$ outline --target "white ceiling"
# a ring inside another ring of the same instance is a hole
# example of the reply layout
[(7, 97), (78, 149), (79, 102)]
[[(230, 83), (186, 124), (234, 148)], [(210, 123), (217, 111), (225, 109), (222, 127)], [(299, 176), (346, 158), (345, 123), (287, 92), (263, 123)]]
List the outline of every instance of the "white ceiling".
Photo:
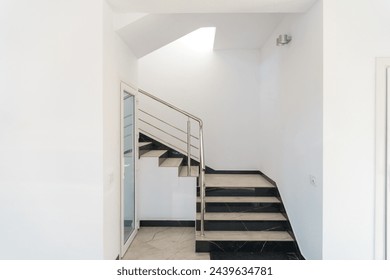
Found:
[(305, 12), (316, 0), (106, 0), (111, 4), (115, 11), (120, 12), (149, 13), (290, 13)]
[(154, 14), (147, 15), (118, 30), (119, 34), (129, 46), (135, 55), (139, 58), (146, 55), (159, 48), (170, 43), (187, 34), (202, 27), (216, 27), (216, 34), (215, 38), (214, 49), (218, 50), (227, 49), (259, 49), (263, 44), (274, 29), (283, 18), (283, 14)]
[(282, 19), (284, 14), (305, 12), (318, 0), (107, 0), (116, 12), (115, 25), (119, 34), (138, 58), (142, 57), (201, 27), (216, 27), (216, 33), (214, 49), (218, 50), (225, 49), (259, 49)]
[(231, 49), (259, 49), (265, 42), (276, 27), (284, 17), (283, 14), (207, 14), (211, 15), (210, 20), (211, 26), (216, 26), (216, 33), (214, 47), (215, 50)]

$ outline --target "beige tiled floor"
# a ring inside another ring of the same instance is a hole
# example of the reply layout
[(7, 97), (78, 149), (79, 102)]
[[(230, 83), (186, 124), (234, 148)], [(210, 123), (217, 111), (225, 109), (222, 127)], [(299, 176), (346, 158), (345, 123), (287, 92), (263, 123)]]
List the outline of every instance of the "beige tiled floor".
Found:
[(194, 228), (188, 227), (141, 227), (138, 233), (123, 259), (126, 260), (209, 260), (209, 253), (195, 253), (195, 232)]

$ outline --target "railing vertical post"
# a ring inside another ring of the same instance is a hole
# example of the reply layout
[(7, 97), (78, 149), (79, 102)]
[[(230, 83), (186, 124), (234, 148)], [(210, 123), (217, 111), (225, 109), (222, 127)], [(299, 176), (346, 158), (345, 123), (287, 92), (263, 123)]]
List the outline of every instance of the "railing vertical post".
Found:
[(205, 208), (205, 164), (204, 157), (203, 128), (203, 124), (200, 120), (199, 125), (199, 149), (200, 153), (199, 157), (200, 161), (199, 174), (199, 183), (200, 193), (201, 203), (201, 207), (200, 212), (201, 210), (200, 216), (201, 214), (200, 223), (200, 230), (201, 236), (205, 236), (204, 229)]
[(187, 176), (191, 176), (191, 125), (190, 118), (188, 118), (187, 123)]

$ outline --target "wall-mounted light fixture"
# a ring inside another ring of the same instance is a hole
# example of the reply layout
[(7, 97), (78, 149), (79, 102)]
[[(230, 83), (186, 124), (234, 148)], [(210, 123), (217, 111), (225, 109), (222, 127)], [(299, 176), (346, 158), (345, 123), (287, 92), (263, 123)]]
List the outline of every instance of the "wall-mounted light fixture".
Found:
[(292, 39), (292, 37), (286, 34), (282, 35), (279, 35), (279, 36), (276, 41), (277, 46), (283, 46), (289, 43)]

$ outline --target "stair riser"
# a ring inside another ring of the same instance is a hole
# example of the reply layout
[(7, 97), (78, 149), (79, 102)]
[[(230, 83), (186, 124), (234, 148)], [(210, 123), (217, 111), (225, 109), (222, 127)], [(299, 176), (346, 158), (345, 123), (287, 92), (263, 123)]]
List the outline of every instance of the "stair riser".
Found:
[(210, 260), (304, 260), (303, 256), (296, 252), (291, 252), (287, 253), (283, 252), (264, 252), (260, 253), (252, 252), (210, 252)]
[[(274, 188), (206, 188), (206, 196), (275, 196), (276, 194), (276, 189)], [(197, 186), (197, 194), (199, 197), (200, 190), (199, 186), (198, 188)]]
[[(204, 227), (206, 231), (266, 231), (282, 231), (287, 230), (288, 224), (286, 221), (211, 221), (209, 220), (204, 222)], [(200, 220), (196, 220), (196, 230), (200, 232)]]
[[(206, 203), (206, 212), (258, 212), (256, 213), (265, 212), (280, 212), (281, 208), (281, 207), (280, 203)], [(200, 212), (200, 203), (197, 203), (197, 212)]]
[(161, 166), (161, 165), (168, 157), (168, 152), (165, 153), (161, 156), (158, 158), (159, 162), (159, 166)]
[(292, 253), (296, 253), (297, 248), (296, 246), (296, 242), (292, 241), (196, 241), (196, 252), (256, 252), (260, 254), (263, 253), (275, 252)]
[(150, 144), (140, 147), (139, 148), (139, 156), (141, 156), (147, 152), (152, 149), (152, 144)]

